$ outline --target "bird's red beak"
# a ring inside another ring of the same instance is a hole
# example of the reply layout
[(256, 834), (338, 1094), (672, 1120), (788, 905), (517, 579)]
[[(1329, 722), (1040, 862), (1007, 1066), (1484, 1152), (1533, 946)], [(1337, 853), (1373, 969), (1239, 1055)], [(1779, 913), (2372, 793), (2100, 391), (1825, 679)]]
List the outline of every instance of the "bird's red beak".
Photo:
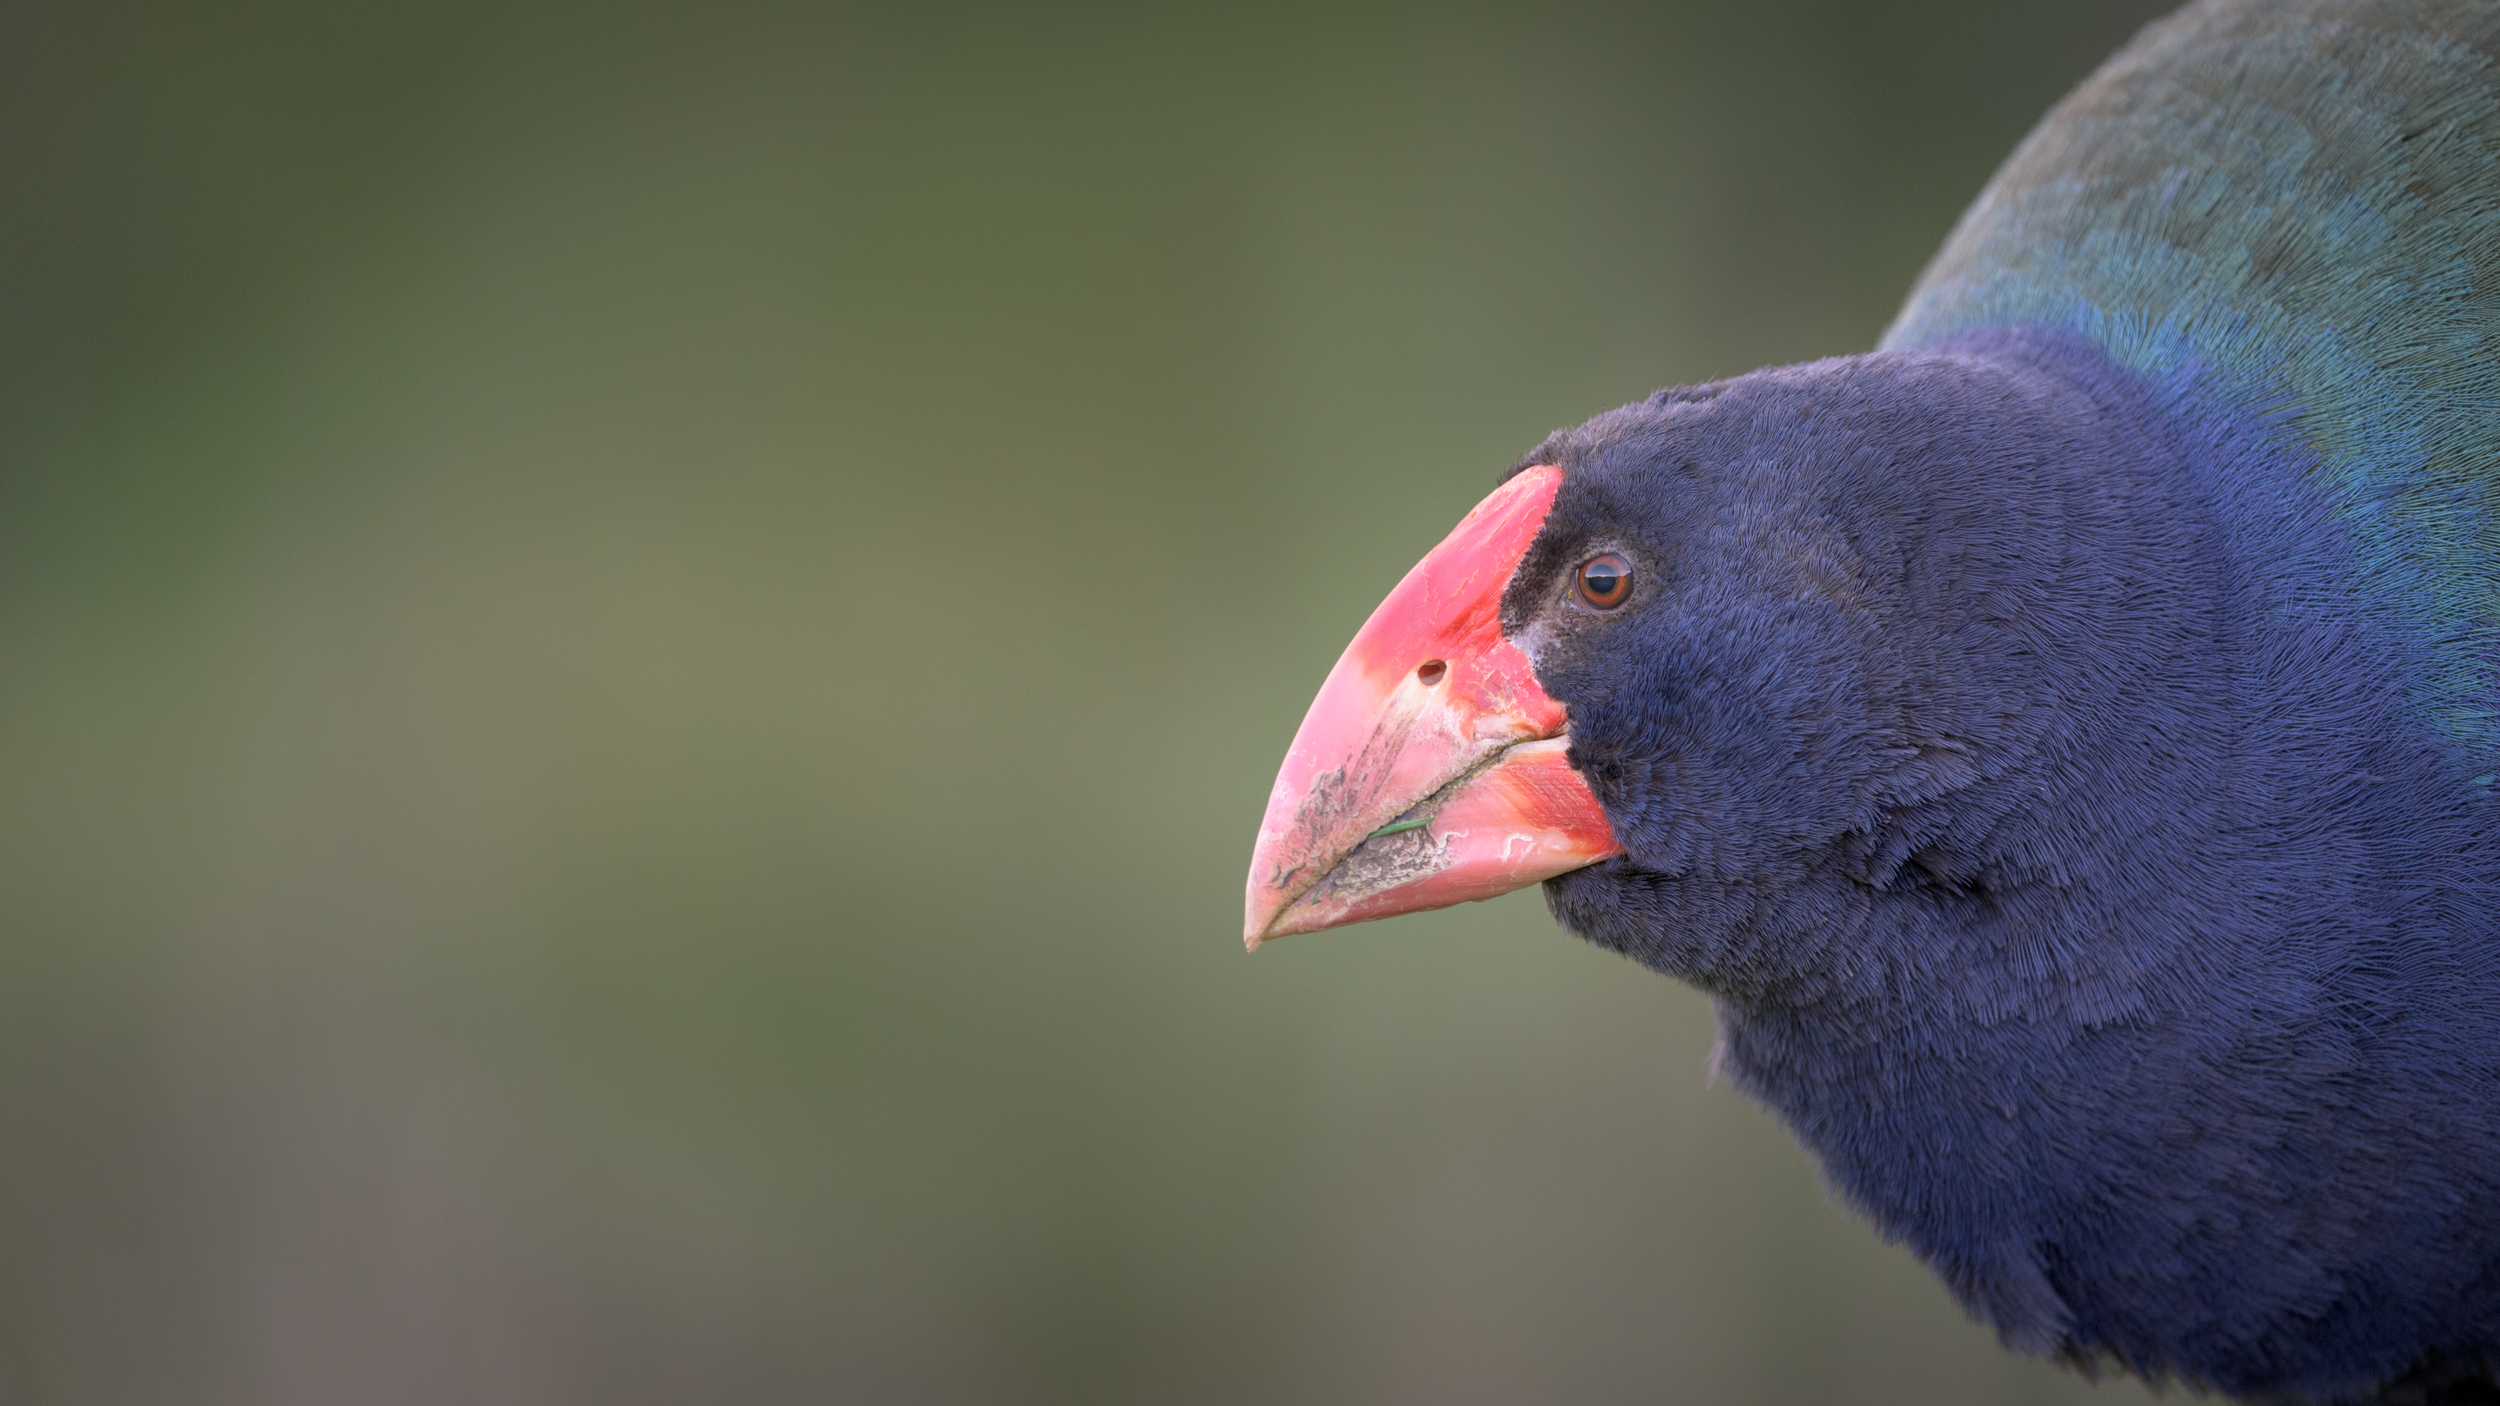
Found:
[(1566, 760), (1565, 710), (1538, 685), (1530, 661), (1500, 632), (1499, 607), (1505, 588), (1545, 519), (1563, 477), (1556, 466), (1536, 466), (1518, 473), (1480, 504), (1398, 584), (1359, 631), (1323, 684), (1288, 751), (1262, 822), (1248, 880), (1244, 940), (1253, 951), (1265, 939), (1496, 896), (1622, 853), (1595, 798)]

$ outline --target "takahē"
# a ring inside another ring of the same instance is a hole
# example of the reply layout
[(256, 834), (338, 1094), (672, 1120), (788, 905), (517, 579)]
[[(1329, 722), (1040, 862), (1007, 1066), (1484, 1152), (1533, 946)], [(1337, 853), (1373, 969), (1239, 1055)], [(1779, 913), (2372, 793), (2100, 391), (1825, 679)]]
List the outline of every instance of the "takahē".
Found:
[(2047, 117), (1964, 215), (1877, 351), (1664, 392), (1549, 437), (1386, 598), (1328, 677), (1289, 751), (1260, 830), (1248, 887), (1248, 941), (1485, 897), (1539, 881), (1564, 926), (1716, 997), (1724, 1072), (1781, 1116), (1852, 1204), (1913, 1250), (2012, 1347), (2253, 1399), (2316, 1402), (2500, 1401), (2500, 381), (2500, 4), (2438, 0), (2206, 0), (2148, 29)]

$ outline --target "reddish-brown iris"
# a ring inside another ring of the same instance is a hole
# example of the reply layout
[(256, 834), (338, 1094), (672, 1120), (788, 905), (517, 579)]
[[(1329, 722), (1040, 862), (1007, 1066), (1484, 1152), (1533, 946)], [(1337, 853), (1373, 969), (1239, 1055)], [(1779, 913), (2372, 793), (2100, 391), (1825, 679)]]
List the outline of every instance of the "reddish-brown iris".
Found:
[(1575, 581), (1575, 592), (1581, 603), (1594, 610), (1610, 611), (1619, 607), (1630, 597), (1633, 579), (1631, 565), (1618, 554), (1604, 553), (1590, 559), (1579, 567)]

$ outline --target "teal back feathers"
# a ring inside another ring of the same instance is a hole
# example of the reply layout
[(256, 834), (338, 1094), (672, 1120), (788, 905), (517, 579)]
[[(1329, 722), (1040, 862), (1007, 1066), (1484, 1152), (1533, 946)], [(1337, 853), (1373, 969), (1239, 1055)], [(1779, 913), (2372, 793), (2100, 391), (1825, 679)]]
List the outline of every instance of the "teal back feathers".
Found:
[(1982, 328), (2040, 328), (2081, 337), (2148, 379), (2179, 413), (2250, 416), (2277, 424), (2306, 460), (2274, 491), (2313, 494), (2344, 540), (2355, 595), (2378, 625), (2405, 642), (2409, 695), (2485, 787), (2500, 758), (2500, 236), (2500, 5), (2455, 3), (2210, 0), (2153, 25), (2052, 112), (1990, 183), (1918, 282), (1882, 345), (1916, 349)]

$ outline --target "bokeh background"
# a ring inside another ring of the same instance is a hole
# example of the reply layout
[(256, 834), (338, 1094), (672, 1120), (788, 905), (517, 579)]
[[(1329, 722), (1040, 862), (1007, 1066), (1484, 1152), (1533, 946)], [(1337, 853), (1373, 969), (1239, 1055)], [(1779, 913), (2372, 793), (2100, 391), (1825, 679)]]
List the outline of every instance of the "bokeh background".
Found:
[(1964, 202), (2041, 110), (2159, 7), (2159, 0), (1748, 0), (1741, 4), (1063, 9), (27, 0), (0, 16), (0, 1401), (52, 1403), (2002, 1403), (2140, 1399), (2003, 1355), (1911, 1261), (1836, 1206), (1774, 1122), (1706, 1077), (1707, 1002), (1558, 932), (1535, 894), (1240, 952), (1241, 875), (1272, 771), (1317, 681), (1378, 597), (1543, 433), (1667, 384), (1867, 347)]

